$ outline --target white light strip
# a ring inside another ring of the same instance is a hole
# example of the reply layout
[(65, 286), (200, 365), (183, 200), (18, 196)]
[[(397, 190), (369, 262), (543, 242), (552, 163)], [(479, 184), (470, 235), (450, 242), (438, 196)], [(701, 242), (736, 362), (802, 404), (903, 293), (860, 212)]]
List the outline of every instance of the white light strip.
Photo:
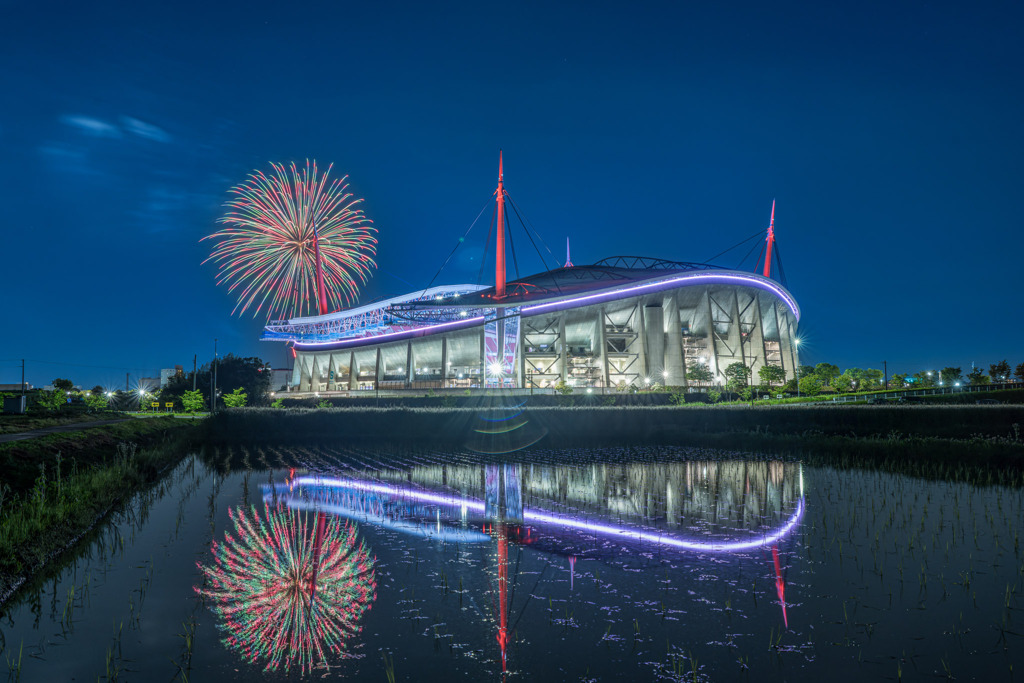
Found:
[(476, 323), (485, 321), (482, 315), (477, 317), (406, 330), (375, 336), (354, 338), (336, 341), (316, 342), (295, 342), (294, 347), (301, 349), (312, 346), (338, 346), (362, 343), (376, 343), (383, 339), (404, 335), (415, 335), (423, 332), (456, 326), (471, 326)]
[(701, 272), (686, 275), (666, 280), (634, 286), (607, 292), (566, 299), (532, 306), (524, 306), (521, 310), (521, 314), (525, 315), (535, 312), (578, 302), (598, 300), (608, 298), (624, 298), (635, 292), (656, 288), (660, 288), (677, 283), (693, 280), (730, 281), (758, 287), (774, 293), (784, 300), (799, 322), (800, 316), (799, 307), (786, 291), (777, 286), (772, 282), (759, 277), (734, 274), (712, 273)]

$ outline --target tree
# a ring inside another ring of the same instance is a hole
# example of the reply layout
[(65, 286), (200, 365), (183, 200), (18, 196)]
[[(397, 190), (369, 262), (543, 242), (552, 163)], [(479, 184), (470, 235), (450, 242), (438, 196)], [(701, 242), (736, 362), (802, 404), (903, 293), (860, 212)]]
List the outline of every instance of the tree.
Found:
[(853, 380), (849, 375), (845, 374), (840, 375), (832, 380), (832, 386), (840, 393), (846, 393), (850, 392), (853, 386)]
[(1020, 381), (1024, 382), (1024, 363), (1019, 363), (1016, 367), (1014, 374)]
[(986, 376), (981, 367), (976, 367), (966, 376), (971, 385), (985, 385), (990, 383), (990, 377)]
[(816, 364), (814, 372), (824, 386), (832, 386), (832, 381), (841, 374), (838, 366), (828, 363), (823, 362)]
[(801, 393), (808, 396), (817, 396), (821, 391), (821, 383), (817, 376), (813, 374), (803, 377), (799, 380), (799, 388)]
[(101, 391), (98, 392), (94, 391), (87, 395), (84, 399), (89, 412), (101, 412), (107, 409), (108, 405), (108, 401), (106, 395)]
[(67, 379), (57, 378), (53, 380), (52, 384), (55, 390), (61, 390), (65, 392), (68, 392), (74, 389), (73, 381)]
[(95, 395), (100, 393), (100, 395), (105, 394), (105, 390), (102, 386), (98, 385), (96, 385), (91, 389), (91, 393)]
[[(254, 357), (245, 358), (229, 354), (218, 359), (217, 364), (217, 380), (218, 390), (223, 387), (241, 387), (248, 395), (247, 404), (255, 406), (268, 405), (271, 376), (270, 370), (261, 359)], [(211, 382), (213, 363), (206, 363), (195, 373), (175, 374), (161, 391), (160, 400), (169, 402), (181, 398), (185, 391), (191, 390), (194, 382), (197, 390), (205, 397), (209, 406), (209, 394)]]
[(767, 389), (776, 384), (782, 384), (785, 380), (785, 371), (781, 367), (770, 365), (765, 365), (758, 369), (758, 373), (761, 385)]
[(55, 389), (51, 391), (42, 390), (37, 393), (36, 398), (36, 405), (48, 412), (58, 412), (63, 409), (67, 402), (67, 394), (65, 390), (59, 389)]
[(713, 381), (713, 375), (707, 365), (703, 363), (698, 362), (693, 364), (688, 368), (686, 377), (687, 377), (688, 382), (705, 382), (709, 383)]
[(940, 377), (942, 382), (947, 385), (952, 385), (961, 380), (962, 374), (960, 367), (945, 367), (940, 372)]
[(1004, 359), (998, 363), (990, 365), (990, 370), (989, 372), (992, 382), (999, 382), (1008, 380), (1011, 374), (1011, 368), (1007, 360)]
[(890, 388), (896, 389), (900, 389), (905, 387), (907, 383), (906, 379), (908, 374), (904, 373), (902, 374), (896, 374), (891, 377), (889, 381)]
[(246, 406), (247, 396), (243, 388), (240, 387), (235, 389), (232, 393), (223, 395), (222, 399), (226, 407), (231, 408), (242, 407)]
[(737, 391), (741, 388), (747, 385), (747, 382), (750, 372), (749, 368), (742, 362), (735, 362), (726, 367), (724, 373), (727, 380), (727, 386), (732, 391)]
[(206, 406), (206, 401), (202, 393), (198, 390), (187, 390), (181, 395), (180, 399), (183, 409), (189, 413), (194, 413), (202, 411)]
[(555, 392), (561, 395), (569, 395), (573, 393), (573, 387), (561, 380), (559, 380), (553, 387)]
[(915, 386), (924, 387), (929, 387), (934, 386), (935, 382), (936, 382), (935, 375), (932, 371), (922, 371), (920, 372), (914, 373), (913, 378)]

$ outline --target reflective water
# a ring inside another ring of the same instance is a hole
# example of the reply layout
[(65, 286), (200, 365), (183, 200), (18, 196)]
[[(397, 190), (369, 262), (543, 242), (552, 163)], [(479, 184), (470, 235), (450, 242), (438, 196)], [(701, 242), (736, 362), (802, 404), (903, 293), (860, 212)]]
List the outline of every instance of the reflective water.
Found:
[(82, 546), (81, 555), (3, 608), (1, 665), (19, 680), (227, 680), (335, 678), (358, 680), (788, 680), (955, 677), (960, 680), (1008, 680), (1022, 671), (1024, 563), (1018, 539), (1024, 499), (1020, 490), (925, 481), (888, 474), (805, 467), (798, 463), (697, 450), (636, 448), (627, 450), (524, 451), (505, 462), (471, 453), (413, 453), (293, 449), (224, 450), (189, 458), (156, 488), (137, 498)]

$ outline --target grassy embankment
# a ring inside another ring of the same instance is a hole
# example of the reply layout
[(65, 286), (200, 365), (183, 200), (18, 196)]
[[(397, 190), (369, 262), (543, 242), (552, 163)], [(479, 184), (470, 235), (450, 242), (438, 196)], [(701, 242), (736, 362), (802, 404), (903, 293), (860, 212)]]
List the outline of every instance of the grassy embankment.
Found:
[(70, 545), (118, 503), (138, 488), (157, 479), (160, 473), (178, 461), (184, 452), (184, 442), (193, 430), (193, 422), (168, 418), (129, 420), (115, 424), (0, 444), (0, 472), (4, 473), (0, 486), (0, 603), (29, 574), (39, 569), (51, 558)]
[[(435, 448), (464, 448), (492, 452), (515, 449), (517, 439), (544, 448), (656, 444), (690, 446), (765, 453), (843, 467), (868, 467), (923, 476), (1024, 484), (1024, 408), (1013, 406), (875, 406), (709, 407), (585, 407), (505, 409), (495, 405), (473, 409), (446, 408), (367, 408), (304, 410), (246, 409), (226, 411), (201, 426), (205, 444), (334, 444), (393, 445)], [(508, 417), (517, 428), (500, 433), (487, 433), (495, 420)], [(538, 439), (524, 438), (528, 433), (538, 435)]]
[(7, 434), (24, 432), (49, 427), (95, 421), (115, 419), (125, 416), (115, 412), (105, 412), (101, 413), (79, 413), (66, 415), (52, 416), (6, 415), (0, 416), (0, 434)]

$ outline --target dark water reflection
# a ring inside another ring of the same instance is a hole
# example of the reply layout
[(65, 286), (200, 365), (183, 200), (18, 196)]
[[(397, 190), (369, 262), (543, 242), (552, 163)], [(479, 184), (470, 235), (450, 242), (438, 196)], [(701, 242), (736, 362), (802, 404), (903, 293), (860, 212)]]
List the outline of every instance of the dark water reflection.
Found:
[(1006, 679), (1022, 669), (1020, 611), (1024, 566), (1018, 540), (1022, 506), (1021, 490), (928, 482), (882, 473), (848, 472), (697, 450), (636, 448), (628, 451), (522, 451), (509, 463), (467, 453), (235, 449), (190, 459), (103, 529), (79, 558), (8, 607), (1, 626), (5, 662), (21, 656), (21, 680), (122, 679), (240, 680), (319, 677), (373, 680), (758, 680), (917, 678), (951, 674), (962, 680)]

